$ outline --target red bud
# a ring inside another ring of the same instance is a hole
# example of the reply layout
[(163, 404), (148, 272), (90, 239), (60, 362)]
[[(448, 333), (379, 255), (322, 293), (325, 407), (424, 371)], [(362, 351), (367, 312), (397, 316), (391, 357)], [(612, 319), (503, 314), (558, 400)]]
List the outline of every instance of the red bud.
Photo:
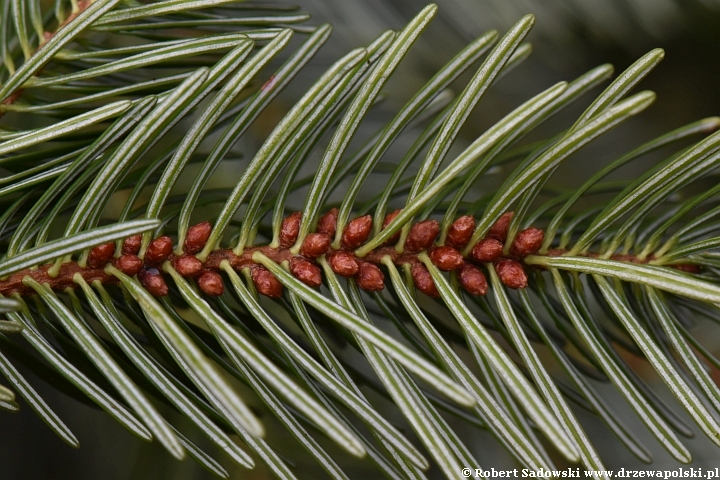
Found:
[(528, 279), (523, 267), (519, 262), (513, 260), (502, 258), (495, 263), (495, 268), (502, 283), (508, 287), (514, 289), (526, 288), (528, 284)]
[(221, 296), (224, 292), (224, 286), (221, 275), (216, 272), (210, 271), (206, 271), (196, 280), (201, 291), (210, 296)]
[(173, 247), (171, 238), (167, 236), (163, 236), (153, 240), (148, 247), (144, 259), (146, 263), (153, 265), (159, 264), (166, 260), (172, 252)]
[(184, 277), (194, 277), (200, 274), (203, 268), (202, 262), (194, 256), (186, 254), (176, 258), (173, 261), (173, 266), (180, 275)]
[(258, 292), (263, 295), (273, 298), (280, 298), (282, 295), (282, 285), (274, 275), (264, 267), (258, 265), (253, 268), (251, 272), (251, 277)]
[(381, 291), (384, 287), (384, 276), (381, 270), (375, 264), (364, 262), (359, 263), (359, 273), (357, 277), (357, 283), (359, 287), (367, 291)]
[(418, 290), (424, 294), (436, 298), (440, 296), (432, 277), (426, 266), (420, 263), (415, 263), (410, 271), (415, 285)]
[(142, 241), (142, 235), (138, 234), (127, 238), (124, 240), (122, 248), (122, 254), (127, 255), (137, 255), (140, 249)]
[(142, 269), (138, 274), (138, 278), (143, 287), (152, 295), (158, 297), (167, 295), (169, 290), (167, 285), (164, 279), (157, 269), (153, 268), (149, 268), (147, 269)]
[(372, 224), (372, 217), (369, 215), (365, 215), (349, 222), (343, 231), (342, 238), (342, 243), (345, 248), (352, 250), (358, 248), (367, 241), (371, 232)]
[(141, 259), (136, 255), (130, 254), (126, 254), (118, 258), (115, 262), (115, 266), (124, 273), (129, 276), (133, 276), (138, 274), (142, 267), (143, 263)]
[(450, 227), (446, 237), (445, 244), (458, 249), (462, 249), (467, 245), (471, 238), (475, 228), (475, 219), (471, 216), (460, 216)]
[(282, 248), (287, 248), (292, 246), (296, 242), (299, 232), (300, 224), (302, 216), (302, 212), (295, 212), (284, 218), (282, 223), (279, 241)]
[(352, 277), (358, 274), (359, 270), (359, 265), (355, 258), (351, 253), (344, 251), (335, 251), (328, 254), (327, 257), (328, 262), (332, 270), (337, 274), (344, 277)]
[(464, 264), (459, 273), (459, 284), (469, 293), (484, 296), (488, 289), (487, 279), (481, 270), (469, 263)]
[(293, 276), (309, 286), (314, 287), (318, 287), (322, 282), (322, 276), (319, 267), (313, 263), (301, 257), (293, 257), (290, 262), (290, 272)]
[(206, 221), (190, 227), (187, 231), (183, 247), (184, 253), (193, 254), (200, 252), (205, 246), (212, 232), (212, 225)]
[(519, 232), (512, 243), (511, 252), (514, 256), (524, 257), (531, 254), (537, 253), (541, 247), (544, 239), (544, 234), (543, 230), (533, 227), (531, 227)]
[(335, 236), (336, 232), (337, 224), (338, 208), (334, 208), (319, 218), (317, 226), (316, 231), (324, 234), (331, 238)]
[(110, 242), (95, 247), (90, 250), (87, 260), (87, 266), (90, 268), (101, 268), (111, 260), (115, 251), (115, 242)]
[(486, 238), (493, 238), (501, 242), (506, 242), (509, 225), (514, 215), (514, 212), (506, 212), (496, 221), (487, 233)]
[[(388, 227), (391, 222), (401, 213), (402, 209), (398, 209), (386, 215), (384, 219), (382, 228), (384, 229)], [(384, 244), (388, 245), (396, 243), (400, 239), (401, 232), (399, 229), (394, 235), (387, 240)]]
[(410, 253), (417, 252), (430, 248), (439, 233), (439, 223), (435, 220), (426, 220), (412, 225), (404, 246), (405, 250)]
[(503, 250), (503, 243), (496, 239), (492, 238), (486, 238), (479, 241), (473, 248), (470, 255), (473, 260), (482, 263), (488, 263), (493, 262), (502, 256)]
[(331, 241), (330, 237), (328, 235), (321, 233), (311, 233), (304, 239), (301, 249), (301, 254), (310, 258), (316, 258), (326, 253), (330, 247)]
[(429, 255), (432, 261), (440, 270), (447, 271), (455, 270), (463, 266), (464, 259), (460, 252), (454, 248), (447, 246), (441, 246), (432, 249)]

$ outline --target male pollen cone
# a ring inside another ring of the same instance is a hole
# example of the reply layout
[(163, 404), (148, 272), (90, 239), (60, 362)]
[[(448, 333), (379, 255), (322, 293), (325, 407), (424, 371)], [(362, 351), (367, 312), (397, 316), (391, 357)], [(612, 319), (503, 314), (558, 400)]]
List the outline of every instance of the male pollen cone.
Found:
[(296, 242), (299, 232), (300, 224), (302, 216), (302, 212), (294, 212), (283, 219), (281, 226), (281, 230), (279, 238), (280, 247), (287, 248), (291, 246)]
[(168, 287), (164, 279), (157, 269), (153, 268), (144, 269), (139, 272), (138, 277), (143, 287), (152, 295), (158, 297), (167, 295), (169, 291)]
[(530, 227), (518, 233), (515, 238), (511, 247), (511, 254), (520, 257), (525, 257), (525, 256), (537, 253), (541, 247), (544, 239), (544, 234), (543, 230), (534, 227)]
[(432, 277), (426, 266), (420, 263), (413, 264), (411, 271), (411, 275), (417, 289), (424, 294), (436, 298), (440, 296)]
[(146, 263), (153, 265), (158, 265), (167, 259), (171, 254), (173, 249), (172, 240), (167, 236), (162, 236), (151, 241), (145, 254), (144, 259)]
[(353, 250), (359, 247), (367, 241), (370, 235), (372, 226), (372, 216), (367, 215), (353, 219), (345, 226), (341, 239), (343, 247), (350, 250)]
[(210, 296), (221, 296), (224, 292), (224, 286), (221, 275), (216, 272), (210, 271), (206, 271), (196, 280), (201, 291)]
[[(401, 213), (402, 209), (398, 209), (386, 215), (385, 215), (382, 226), (383, 230), (387, 228), (392, 221)], [(383, 245), (390, 245), (395, 243), (399, 240), (401, 233), (400, 229), (389, 238)]]
[(307, 235), (301, 247), (301, 255), (311, 258), (316, 258), (326, 253), (330, 247), (331, 239), (328, 235), (321, 233), (312, 233)]
[(87, 262), (87, 266), (90, 268), (101, 268), (111, 260), (115, 251), (115, 242), (109, 242), (98, 246), (91, 249), (88, 255)]
[(406, 239), (404, 247), (405, 251), (412, 253), (428, 249), (432, 246), (440, 230), (439, 223), (435, 220), (426, 220), (414, 224), (411, 228), (409, 233)]
[(334, 273), (344, 277), (353, 277), (359, 273), (359, 265), (355, 258), (351, 253), (344, 251), (333, 251), (327, 255), (327, 259), (330, 266)]
[(494, 223), (486, 234), (486, 238), (493, 238), (500, 241), (504, 243), (506, 241), (509, 227), (511, 221), (514, 215), (514, 212), (506, 212)]
[(501, 282), (509, 288), (516, 289), (526, 288), (528, 284), (528, 279), (523, 267), (520, 263), (514, 260), (502, 258), (495, 262), (495, 267)]
[(487, 279), (482, 271), (476, 267), (466, 262), (460, 270), (459, 275), (459, 284), (469, 293), (484, 296), (488, 289)]
[(268, 270), (262, 266), (257, 266), (251, 270), (251, 278), (258, 292), (263, 295), (273, 298), (280, 298), (282, 295), (282, 285), (276, 277)]
[(467, 216), (462, 216), (455, 220), (450, 227), (446, 236), (445, 243), (447, 245), (458, 249), (462, 249), (467, 245), (471, 238), (475, 228), (475, 221), (474, 217), (466, 215)]
[(129, 276), (133, 276), (137, 275), (140, 271), (143, 265), (142, 261), (137, 255), (131, 254), (123, 255), (116, 259), (115, 264), (116, 268), (117, 268), (125, 274)]
[(184, 253), (193, 254), (200, 252), (205, 246), (209, 238), (212, 231), (212, 226), (209, 222), (205, 221), (191, 227), (187, 230), (183, 248)]
[(440, 270), (447, 271), (455, 270), (461, 267), (464, 263), (464, 258), (460, 252), (454, 248), (449, 246), (442, 246), (433, 248), (428, 255), (432, 261)]
[(471, 252), (470, 257), (474, 260), (481, 263), (489, 263), (493, 262), (502, 256), (503, 250), (503, 243), (495, 238), (485, 238), (476, 243)]
[(362, 262), (359, 266), (360, 270), (357, 279), (358, 286), (367, 291), (381, 291), (384, 287), (384, 275), (378, 267), (372, 263)]
[(193, 255), (186, 254), (174, 259), (172, 263), (175, 270), (183, 277), (194, 277), (200, 274), (203, 268), (202, 262)]
[(325, 234), (331, 238), (335, 236), (336, 232), (337, 225), (338, 209), (334, 208), (319, 218), (316, 230), (319, 233)]
[(296, 278), (307, 285), (313, 287), (318, 287), (322, 282), (321, 272), (318, 266), (303, 258), (296, 256), (291, 259), (290, 264), (290, 273)]
[(140, 249), (142, 241), (142, 235), (138, 234), (127, 238), (123, 241), (122, 250), (121, 249), (122, 254), (127, 255), (137, 255)]

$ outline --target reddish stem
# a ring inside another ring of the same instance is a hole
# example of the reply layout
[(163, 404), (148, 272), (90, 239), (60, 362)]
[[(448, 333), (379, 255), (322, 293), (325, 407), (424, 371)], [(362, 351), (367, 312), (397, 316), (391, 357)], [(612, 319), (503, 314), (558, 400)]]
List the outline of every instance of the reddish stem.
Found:
[[(252, 260), (253, 252), (260, 252), (277, 263), (289, 262), (293, 275), (312, 286), (318, 286), (322, 278), (315, 258), (325, 254), (333, 271), (345, 277), (355, 277), (361, 287), (374, 291), (384, 288), (384, 277), (378, 268), (386, 256), (396, 265), (401, 266), (407, 264), (411, 266), (416, 285), (425, 294), (435, 294), (430, 275), (418, 258), (419, 251), (398, 252), (394, 246), (381, 246), (362, 258), (355, 256), (354, 251), (346, 246), (334, 251), (327, 242), (318, 242), (308, 255), (293, 255), (287, 242), (281, 247), (260, 246), (247, 248), (238, 256), (230, 249), (217, 249), (211, 252), (204, 263), (187, 253), (179, 255), (172, 253), (172, 240), (165, 236), (152, 241), (158, 251), (142, 260), (130, 253), (114, 259), (102, 254), (107, 245), (96, 247), (92, 251), (98, 259), (84, 268), (73, 262), (63, 264), (57, 276), (52, 277), (48, 274), (51, 264), (14, 273), (0, 283), (0, 294), (8, 296), (16, 293), (25, 296), (34, 294), (34, 290), (23, 285), (23, 278), (28, 276), (58, 292), (76, 286), (72, 278), (77, 272), (89, 283), (97, 280), (105, 284), (117, 284), (117, 279), (105, 273), (104, 266), (109, 262), (130, 275), (161, 267), (162, 262), (169, 261), (181, 275), (197, 279), (204, 291), (221, 292), (220, 263), (226, 259), (237, 272), (249, 267), (254, 270), (253, 280), (261, 283), (259, 291), (272, 297), (279, 296), (280, 287), (267, 277), (272, 274), (255, 272), (260, 267)], [(526, 288), (524, 256), (533, 253), (535, 241), (521, 238), (508, 255), (499, 254), (490, 258), (471, 254), (465, 259), (454, 247), (423, 245), (428, 250), (431, 261), (443, 271), (461, 270), (460, 284), (468, 293), (485, 295), (487, 284), (479, 268), (486, 262), (494, 262), (504, 284), (511, 288)], [(636, 255), (620, 254), (609, 257), (614, 260), (635, 263), (647, 263), (655, 257), (650, 256), (641, 260)], [(701, 271), (697, 265), (679, 264), (670, 267), (693, 273)], [(542, 231), (531, 227), (529, 239), (542, 238)], [(132, 249), (136, 237), (131, 237), (125, 241), (123, 251)], [(552, 249), (546, 255), (557, 256), (564, 254), (566, 250)], [(205, 221), (201, 225), (204, 238), (212, 226)], [(484, 238), (477, 244), (500, 243), (492, 238)], [(191, 250), (204, 246), (204, 242), (198, 241)], [(290, 224), (300, 216), (294, 214), (289, 217)], [(429, 225), (427, 221), (419, 224), (421, 230)], [(311, 234), (326, 240), (326, 234)], [(583, 256), (598, 257), (596, 253), (588, 253)], [(504, 220), (511, 216), (507, 213)]]

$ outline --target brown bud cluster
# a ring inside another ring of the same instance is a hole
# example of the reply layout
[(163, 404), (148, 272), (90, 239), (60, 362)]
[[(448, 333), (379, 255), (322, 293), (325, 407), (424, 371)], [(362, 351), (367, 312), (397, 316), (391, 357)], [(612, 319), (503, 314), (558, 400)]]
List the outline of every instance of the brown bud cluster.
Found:
[[(514, 215), (514, 212), (507, 212), (501, 215), (488, 231), (486, 237), (477, 242), (473, 247), (470, 254), (470, 259), (477, 263), (494, 263), (495, 268), (502, 283), (506, 286), (513, 289), (526, 288), (528, 283), (528, 277), (520, 260), (526, 256), (538, 252), (542, 245), (544, 238), (544, 232), (540, 229), (533, 227), (528, 228), (519, 232), (514, 239), (510, 247), (509, 255), (504, 255), (504, 244), (507, 240), (509, 227)], [(460, 284), (469, 292), (482, 295), (487, 291), (487, 281), (483, 273), (474, 266), (466, 264), (462, 268), (460, 274)]]
[(188, 254), (194, 254), (200, 252), (205, 246), (212, 232), (212, 225), (206, 221), (190, 227), (187, 231), (183, 247), (183, 251)]
[(341, 241), (344, 248), (349, 250), (353, 250), (364, 244), (368, 239), (370, 235), (372, 226), (372, 218), (369, 214), (364, 216), (359, 217), (349, 222), (343, 231)]
[(281, 230), (279, 238), (280, 247), (285, 248), (289, 248), (296, 242), (299, 232), (300, 224), (302, 216), (302, 212), (295, 212), (284, 218), (281, 226)]
[(415, 286), (418, 290), (428, 296), (436, 298), (439, 297), (439, 293), (436, 287), (431, 275), (426, 266), (420, 263), (417, 263), (412, 266), (411, 273)]
[(154, 296), (166, 296), (169, 291), (168, 287), (163, 277), (157, 269), (153, 268), (142, 268), (138, 274), (138, 278), (141, 284), (148, 292)]
[(449, 246), (458, 249), (462, 249), (467, 245), (471, 238), (475, 228), (475, 219), (471, 216), (461, 216), (452, 224), (448, 230), (445, 242)]
[(282, 285), (276, 277), (268, 270), (262, 266), (258, 265), (251, 269), (251, 278), (258, 292), (263, 295), (273, 298), (280, 298), (282, 295)]
[(426, 220), (414, 224), (411, 228), (405, 243), (405, 251), (412, 253), (418, 252), (430, 248), (438, 235), (440, 230), (439, 223), (435, 220)]
[[(510, 247), (509, 256), (503, 253), (508, 235), (508, 231), (514, 215), (514, 212), (506, 212), (500, 216), (488, 231), (485, 237), (474, 245), (470, 253), (470, 259), (477, 263), (493, 263), (501, 282), (506, 286), (515, 289), (527, 287), (528, 279), (524, 266), (519, 260), (540, 250), (545, 234), (540, 228), (531, 227), (521, 231), (516, 235)], [(461, 268), (459, 278), (461, 286), (469, 292), (478, 295), (484, 295), (488, 288), (486, 276), (474, 265), (465, 264)], [(453, 224), (450, 230), (462, 230), (459, 222), (464, 216)], [(452, 234), (448, 230), (448, 238), (455, 242), (461, 235)], [(470, 224), (470, 220), (462, 220), (468, 224)]]
[(210, 296), (221, 296), (224, 292), (224, 286), (221, 275), (213, 271), (205, 271), (197, 280), (198, 286), (202, 292)]
[(151, 265), (158, 265), (165, 261), (169, 257), (172, 252), (173, 248), (172, 240), (167, 236), (161, 236), (151, 241), (148, 247), (144, 258), (145, 262)]
[(110, 242), (95, 247), (90, 250), (87, 260), (87, 266), (90, 268), (102, 268), (109, 262), (110, 262), (115, 252), (115, 242)]
[[(389, 241), (363, 258), (358, 258), (353, 251), (366, 243), (372, 234), (373, 219), (369, 214), (351, 220), (341, 232), (341, 249), (332, 249), (332, 241), (337, 232), (338, 209), (333, 209), (318, 219), (317, 230), (303, 239), (298, 256), (289, 250), (297, 243), (302, 217), (302, 212), (290, 213), (282, 222), (278, 248), (267, 246), (252, 247), (239, 254), (229, 249), (217, 249), (200, 259), (194, 256), (206, 247), (212, 232), (212, 224), (203, 222), (189, 228), (186, 233), (182, 254), (173, 254), (173, 240), (167, 236), (156, 237), (149, 244), (142, 260), (139, 256), (143, 237), (137, 234), (122, 241), (122, 255), (114, 259), (116, 243), (110, 242), (93, 248), (88, 252), (86, 270), (75, 265), (71, 272), (84, 274), (87, 279), (94, 280), (103, 275), (111, 280), (111, 275), (97, 271), (110, 263), (127, 275), (136, 276), (145, 289), (155, 296), (168, 296), (169, 289), (165, 278), (159, 269), (163, 262), (169, 261), (180, 276), (195, 279), (200, 290), (206, 295), (215, 296), (224, 294), (223, 278), (218, 272), (223, 262), (228, 262), (238, 270), (250, 267), (250, 275), (258, 293), (273, 298), (282, 297), (283, 285), (271, 272), (252, 260), (255, 252), (262, 253), (278, 263), (289, 261), (289, 270), (294, 277), (310, 287), (319, 287), (322, 282), (322, 271), (315, 260), (324, 256), (333, 272), (347, 278), (354, 278), (360, 288), (369, 291), (382, 291), (385, 279), (379, 265), (388, 258), (397, 265), (410, 265), (410, 273), (416, 288), (421, 292), (432, 297), (439, 296), (438, 289), (427, 267), (418, 258), (420, 252), (426, 252), (432, 264), (442, 271), (454, 271), (461, 287), (472, 295), (485, 295), (488, 289), (487, 279), (481, 268), (483, 264), (492, 263), (503, 285), (515, 289), (528, 287), (528, 280), (522, 258), (540, 251), (545, 233), (534, 226), (520, 231), (513, 240), (508, 253), (503, 253), (514, 212), (508, 212), (499, 217), (483, 239), (473, 245), (468, 258), (464, 258), (460, 250), (467, 248), (476, 226), (473, 216), (460, 216), (449, 226), (444, 245), (434, 245), (441, 230), (437, 220), (421, 220), (410, 227), (402, 252), (387, 245), (396, 242), (401, 233), (397, 231)], [(25, 293), (11, 283), (0, 280), (0, 294)], [(384, 216), (383, 229), (387, 227), (402, 211), (396, 210)], [(53, 280), (52, 288), (66, 288), (69, 279)], [(642, 261), (631, 255), (621, 261)]]

